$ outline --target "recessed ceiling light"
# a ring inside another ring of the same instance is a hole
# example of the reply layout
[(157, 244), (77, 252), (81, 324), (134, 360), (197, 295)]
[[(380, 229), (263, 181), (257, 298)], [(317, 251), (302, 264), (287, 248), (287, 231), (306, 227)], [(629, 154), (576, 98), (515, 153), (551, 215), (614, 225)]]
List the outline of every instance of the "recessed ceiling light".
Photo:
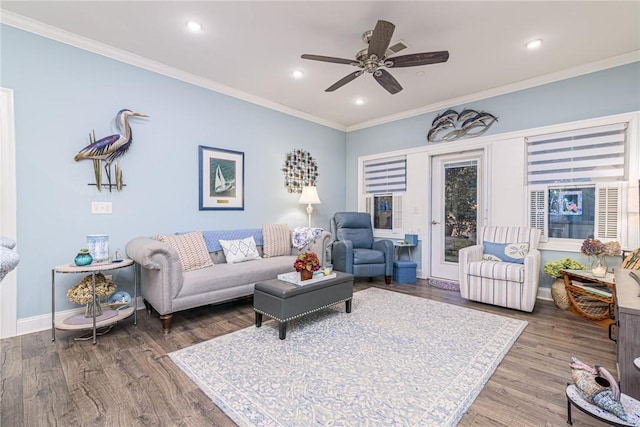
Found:
[(532, 40), (525, 44), (526, 48), (531, 50), (536, 49), (540, 47), (543, 41), (542, 39), (534, 39), (536, 40)]
[(187, 27), (190, 31), (195, 32), (199, 32), (202, 30), (202, 26), (200, 23), (193, 21), (188, 21), (186, 24)]
[(294, 70), (292, 73), (292, 77), (296, 79), (301, 79), (304, 75), (303, 71), (299, 70)]
[(363, 98), (359, 98), (355, 99), (354, 103), (357, 105), (363, 105), (365, 103), (365, 99)]

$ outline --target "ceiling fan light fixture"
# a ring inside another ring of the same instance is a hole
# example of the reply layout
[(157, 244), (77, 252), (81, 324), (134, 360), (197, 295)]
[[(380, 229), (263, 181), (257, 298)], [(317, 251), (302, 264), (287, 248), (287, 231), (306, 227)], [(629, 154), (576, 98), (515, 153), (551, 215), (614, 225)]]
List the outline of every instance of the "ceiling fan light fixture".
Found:
[(202, 29), (202, 25), (199, 23), (195, 21), (187, 21), (186, 23), (186, 27), (187, 27), (189, 31), (196, 33), (201, 31)]
[(303, 78), (304, 74), (304, 72), (300, 70), (294, 70), (291, 74), (294, 79), (299, 79)]
[(538, 49), (542, 44), (543, 40), (541, 39), (535, 39), (526, 43), (526, 45), (525, 45), (527, 49), (532, 50)]
[(355, 104), (360, 106), (361, 105), (365, 104), (365, 102), (366, 102), (364, 98), (356, 98), (354, 101)]

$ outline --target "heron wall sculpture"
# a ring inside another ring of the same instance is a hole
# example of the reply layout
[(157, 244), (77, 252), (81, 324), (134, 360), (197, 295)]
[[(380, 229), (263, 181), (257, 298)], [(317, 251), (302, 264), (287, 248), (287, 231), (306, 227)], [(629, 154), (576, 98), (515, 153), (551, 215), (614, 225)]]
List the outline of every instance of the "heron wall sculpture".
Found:
[(122, 178), (122, 171), (119, 164), (119, 157), (123, 156), (129, 149), (133, 140), (132, 132), (129, 123), (129, 117), (149, 117), (148, 115), (132, 111), (128, 109), (122, 109), (116, 114), (115, 123), (118, 133), (102, 138), (96, 141), (95, 134), (90, 135), (90, 144), (79, 151), (73, 159), (77, 161), (84, 159), (93, 159), (94, 171), (96, 179), (96, 186), (100, 192), (102, 188), (101, 167), (101, 161), (105, 162), (104, 168), (107, 176), (108, 184), (105, 184), (111, 192), (113, 185), (111, 179), (111, 165), (116, 159), (115, 172), (116, 189), (121, 190), (123, 185)]

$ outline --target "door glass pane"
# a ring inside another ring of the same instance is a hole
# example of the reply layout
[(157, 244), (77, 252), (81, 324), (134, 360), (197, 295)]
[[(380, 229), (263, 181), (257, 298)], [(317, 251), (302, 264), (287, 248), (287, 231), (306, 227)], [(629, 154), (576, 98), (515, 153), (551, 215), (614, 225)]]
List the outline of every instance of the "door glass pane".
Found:
[(478, 164), (476, 160), (445, 164), (444, 175), (444, 205), (445, 231), (444, 235), (445, 261), (458, 263), (458, 250), (476, 244), (477, 210), (477, 196)]

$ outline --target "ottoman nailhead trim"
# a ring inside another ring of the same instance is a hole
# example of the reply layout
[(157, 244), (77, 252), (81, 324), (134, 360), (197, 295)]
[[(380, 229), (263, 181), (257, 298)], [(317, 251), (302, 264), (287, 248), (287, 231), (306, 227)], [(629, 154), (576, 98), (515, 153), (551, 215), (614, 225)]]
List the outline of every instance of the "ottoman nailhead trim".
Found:
[(340, 303), (345, 302), (352, 299), (352, 297), (346, 298), (317, 308), (297, 315), (288, 318), (283, 320), (275, 317), (271, 314), (258, 309), (254, 308), (254, 311), (270, 317), (280, 322), (287, 322), (294, 319), (305, 316), (305, 315), (324, 309)]

